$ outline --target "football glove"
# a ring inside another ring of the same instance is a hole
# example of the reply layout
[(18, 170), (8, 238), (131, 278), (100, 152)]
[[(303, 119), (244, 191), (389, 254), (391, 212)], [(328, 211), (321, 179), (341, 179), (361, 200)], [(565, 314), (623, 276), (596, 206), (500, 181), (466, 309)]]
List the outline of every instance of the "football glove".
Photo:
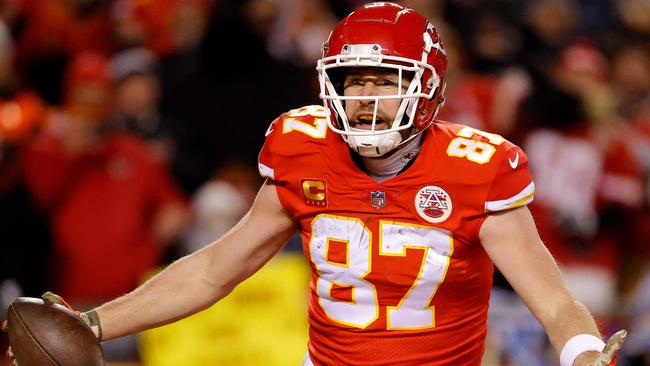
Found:
[(49, 291), (42, 295), (42, 299), (47, 303), (56, 304), (62, 305), (75, 313), (85, 322), (92, 331), (97, 338), (101, 340), (102, 333), (101, 332), (101, 327), (97, 313), (93, 310), (86, 312), (80, 312), (75, 309), (64, 300), (61, 296), (57, 295)]
[[(77, 311), (60, 296), (48, 291), (41, 296), (45, 303), (62, 305), (78, 315), (88, 326), (91, 329), (95, 336), (101, 339), (101, 328), (97, 314), (94, 310), (86, 313)], [(14, 356), (11, 346), (6, 350), (6, 356), (11, 362), (12, 366), (19, 366)], [(1, 324), (1, 329), (4, 333), (8, 331), (8, 327), (7, 320), (4, 320)]]
[(627, 335), (627, 330), (620, 330), (611, 336), (606, 343), (606, 345), (598, 359), (594, 364), (594, 366), (615, 366), (616, 362), (616, 358), (617, 353), (621, 348)]

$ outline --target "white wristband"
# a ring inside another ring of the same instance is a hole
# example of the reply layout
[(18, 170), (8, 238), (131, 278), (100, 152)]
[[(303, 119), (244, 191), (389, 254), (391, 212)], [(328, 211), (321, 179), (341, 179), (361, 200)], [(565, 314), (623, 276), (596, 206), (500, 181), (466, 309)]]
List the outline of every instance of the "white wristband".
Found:
[(560, 356), (560, 362), (561, 366), (572, 366), (576, 358), (581, 354), (588, 351), (593, 351), (602, 352), (606, 344), (598, 337), (588, 334), (579, 334), (568, 340), (561, 351)]

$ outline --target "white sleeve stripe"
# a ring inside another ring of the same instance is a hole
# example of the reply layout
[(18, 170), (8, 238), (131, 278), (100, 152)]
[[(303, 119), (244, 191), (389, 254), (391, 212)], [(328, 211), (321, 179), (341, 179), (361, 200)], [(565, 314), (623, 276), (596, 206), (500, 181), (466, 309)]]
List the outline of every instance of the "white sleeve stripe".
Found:
[(494, 211), (500, 211), (517, 207), (525, 205), (532, 202), (535, 191), (535, 187), (533, 182), (532, 182), (527, 186), (520, 192), (514, 196), (510, 198), (504, 200), (492, 201), (487, 201), (485, 204), (485, 212)]
[(258, 162), (258, 169), (261, 176), (266, 177), (271, 179), (275, 179), (274, 176), (274, 170), (269, 167), (265, 165), (260, 162)]

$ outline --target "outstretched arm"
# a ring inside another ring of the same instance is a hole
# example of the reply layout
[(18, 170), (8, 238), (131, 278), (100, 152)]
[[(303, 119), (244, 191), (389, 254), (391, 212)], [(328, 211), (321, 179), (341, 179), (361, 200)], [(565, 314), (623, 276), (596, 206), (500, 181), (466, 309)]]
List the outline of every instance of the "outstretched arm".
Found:
[[(588, 334), (601, 338), (596, 325), (587, 308), (578, 301), (566, 287), (555, 262), (538, 235), (532, 216), (526, 206), (491, 215), (483, 223), (480, 233), (482, 245), (496, 266), (503, 274), (530, 310), (543, 326), (552, 344), (559, 355), (567, 342), (577, 334)], [(593, 365), (600, 355), (599, 351), (589, 351), (580, 354), (572, 365)]]
[(260, 190), (253, 206), (244, 218), (227, 234), (204, 248), (175, 262), (150, 280), (130, 293), (100, 306), (96, 310), (101, 323), (103, 340), (112, 339), (176, 321), (207, 308), (231, 292), (235, 286), (253, 274), (281, 249), (286, 242), (296, 231), (295, 223), (282, 208), (273, 185), (266, 182)]

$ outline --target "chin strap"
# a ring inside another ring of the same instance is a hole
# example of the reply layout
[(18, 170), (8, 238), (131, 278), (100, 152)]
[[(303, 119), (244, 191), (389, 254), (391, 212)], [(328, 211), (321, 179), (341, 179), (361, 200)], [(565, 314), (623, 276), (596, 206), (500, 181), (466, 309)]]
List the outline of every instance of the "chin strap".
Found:
[(402, 138), (399, 132), (392, 132), (388, 133), (369, 136), (348, 136), (344, 138), (351, 148), (362, 156), (367, 157), (379, 157), (389, 152), (399, 146), (402, 140)]
[(412, 127), (410, 136), (403, 140), (402, 141), (402, 136), (398, 131), (370, 136), (343, 136), (343, 139), (349, 144), (350, 148), (357, 152), (361, 156), (369, 158), (376, 158), (381, 157), (398, 148), (401, 148), (408, 144), (417, 137), (422, 136), (422, 131), (418, 131)]

